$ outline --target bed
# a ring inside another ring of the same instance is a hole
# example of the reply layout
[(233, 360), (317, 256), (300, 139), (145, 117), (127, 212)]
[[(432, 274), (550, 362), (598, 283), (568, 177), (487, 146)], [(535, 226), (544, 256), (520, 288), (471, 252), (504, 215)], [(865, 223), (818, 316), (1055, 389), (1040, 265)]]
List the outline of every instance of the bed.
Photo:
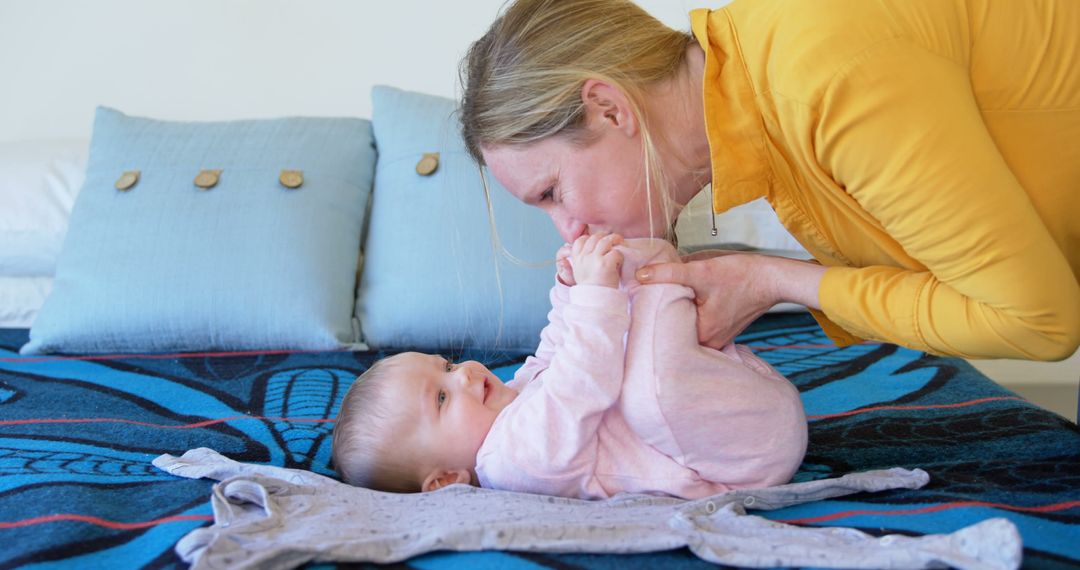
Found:
[[(183, 567), (172, 548), (183, 534), (211, 523), (210, 481), (180, 479), (150, 465), (157, 455), (208, 446), (235, 460), (304, 469), (331, 476), (329, 437), (337, 407), (351, 380), (387, 351), (250, 351), (223, 353), (72, 356), (19, 356), (18, 350), (29, 338), (26, 329), (0, 329), (0, 542), (0, 567)], [(892, 345), (868, 343), (842, 348), (833, 347), (807, 313), (766, 315), (738, 338), (799, 386), (810, 422), (810, 447), (794, 481), (806, 481), (858, 471), (895, 466), (926, 469), (931, 482), (922, 489), (858, 495), (761, 513), (770, 519), (803, 525), (852, 526), (874, 535), (946, 533), (991, 517), (1005, 517), (1017, 524), (1024, 542), (1024, 568), (1080, 568), (1080, 432), (1074, 424), (999, 387), (962, 360), (937, 357)], [(606, 568), (709, 567), (684, 549), (643, 555), (544, 554), (505, 552), (434, 553), (400, 564), (412, 568)], [(463, 351), (454, 358), (480, 358), (507, 380), (524, 357), (490, 351)]]
[[(547, 217), (493, 185), (488, 204), (479, 175), (458, 134), (454, 101), (379, 85), (373, 91), (372, 119), (307, 117), (213, 122), (162, 121), (99, 108), (90, 142), (0, 145), (0, 392), (0, 568), (183, 567), (173, 548), (182, 535), (211, 523), (210, 481), (177, 478), (150, 464), (159, 455), (209, 447), (236, 461), (302, 469), (331, 476), (330, 435), (339, 402), (352, 380), (378, 358), (415, 347), (481, 360), (507, 380), (535, 346), (548, 309), (552, 254), (562, 243)], [(931, 480), (922, 489), (858, 495), (761, 513), (793, 524), (856, 527), (875, 535), (948, 533), (992, 517), (1008, 517), (1022, 532), (1026, 567), (1080, 568), (1080, 435), (1075, 425), (999, 387), (965, 363), (879, 343), (836, 348), (807, 313), (768, 313), (739, 338), (800, 388), (810, 420), (810, 446), (796, 483), (878, 468), (922, 468)], [(713, 218), (708, 200), (689, 205), (678, 223), (679, 245), (688, 250), (719, 246), (797, 256), (807, 254), (778, 224), (766, 203), (720, 215), (718, 237), (708, 231)], [(705, 567), (686, 549), (645, 555), (542, 554), (515, 552), (434, 553), (401, 564), (417, 568), (514, 568)]]

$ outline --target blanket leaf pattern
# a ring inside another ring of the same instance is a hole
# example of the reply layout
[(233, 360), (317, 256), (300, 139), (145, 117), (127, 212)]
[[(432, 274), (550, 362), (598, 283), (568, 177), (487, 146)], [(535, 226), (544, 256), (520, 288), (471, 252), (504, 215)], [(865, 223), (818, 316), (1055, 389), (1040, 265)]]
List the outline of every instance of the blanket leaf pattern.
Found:
[[(152, 467), (151, 460), (163, 453), (177, 454), (207, 446), (234, 460), (303, 469), (331, 477), (330, 435), (339, 403), (352, 380), (385, 352), (290, 352), (82, 357), (21, 357), (17, 350), (27, 339), (27, 330), (0, 329), (0, 544), (0, 569), (59, 562), (71, 567), (183, 568), (173, 549), (178, 539), (193, 529), (210, 524), (210, 481), (179, 479)], [(1024, 540), (1024, 568), (1080, 568), (1080, 431), (1074, 423), (1029, 403), (984, 377), (965, 362), (885, 344), (868, 343), (842, 348), (831, 345), (808, 314), (766, 315), (738, 338), (799, 387), (810, 423), (810, 444), (796, 483), (854, 472), (895, 467), (927, 470), (931, 482), (922, 489), (860, 494), (766, 512), (767, 518), (795, 524), (854, 527), (874, 535), (947, 533), (998, 515), (1016, 523)], [(519, 568), (715, 568), (683, 549), (649, 554), (599, 555), (506, 552), (434, 553), (410, 560), (399, 566), (421, 568), (494, 567)], [(450, 357), (479, 359), (507, 380), (525, 356), (457, 351)]]

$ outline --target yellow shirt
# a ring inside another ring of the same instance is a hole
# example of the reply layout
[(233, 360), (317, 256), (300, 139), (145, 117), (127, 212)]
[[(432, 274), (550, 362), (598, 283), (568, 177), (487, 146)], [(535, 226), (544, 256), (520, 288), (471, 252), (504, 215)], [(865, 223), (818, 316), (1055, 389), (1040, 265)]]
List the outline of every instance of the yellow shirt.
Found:
[(887, 341), (934, 353), (975, 357), (1058, 359), (1071, 355), (1080, 340), (1080, 74), (1080, 0), (738, 0), (721, 10), (691, 12), (692, 31), (706, 52), (704, 96), (717, 213), (764, 195), (784, 225), (827, 268), (820, 286), (818, 320), (831, 339), (844, 345), (862, 338)]

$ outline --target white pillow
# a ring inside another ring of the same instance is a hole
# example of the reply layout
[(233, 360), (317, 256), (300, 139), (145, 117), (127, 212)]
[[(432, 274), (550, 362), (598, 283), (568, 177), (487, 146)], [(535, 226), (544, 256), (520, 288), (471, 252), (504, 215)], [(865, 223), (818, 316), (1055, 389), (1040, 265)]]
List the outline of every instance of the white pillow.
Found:
[[(755, 251), (765, 254), (799, 259), (813, 258), (783, 226), (766, 200), (758, 199), (736, 207), (716, 216), (717, 236), (712, 236), (711, 203), (709, 190), (705, 189), (697, 194), (680, 214), (676, 228), (680, 251), (691, 252), (707, 249), (729, 249)], [(804, 311), (806, 307), (791, 303), (781, 303), (771, 307), (770, 312), (795, 312)]]
[(680, 249), (687, 251), (706, 249), (764, 250), (775, 255), (807, 259), (812, 257), (783, 226), (769, 204), (762, 198), (733, 208), (716, 216), (717, 237), (711, 236), (711, 208), (710, 191), (706, 188), (694, 197), (680, 215), (676, 229)]
[(0, 143), (0, 222), (0, 276), (15, 277), (51, 276), (54, 272), (56, 259), (62, 243), (75, 197), (84, 182), (88, 153), (88, 141), (81, 139), (51, 139)]
[(53, 277), (12, 277), (0, 276), (0, 328), (30, 328), (38, 312), (52, 288)]

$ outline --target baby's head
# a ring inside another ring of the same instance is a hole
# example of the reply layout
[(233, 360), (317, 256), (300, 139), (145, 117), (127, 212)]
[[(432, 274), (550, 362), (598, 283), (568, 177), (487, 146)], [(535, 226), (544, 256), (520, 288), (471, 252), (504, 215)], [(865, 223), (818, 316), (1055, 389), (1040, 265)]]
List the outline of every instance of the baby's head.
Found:
[(477, 453), (499, 412), (516, 397), (517, 392), (507, 387), (482, 364), (472, 361), (455, 364), (440, 356), (417, 353), (403, 353), (376, 362), (353, 383), (342, 402), (333, 433), (332, 452), (334, 465), (347, 483), (380, 490), (398, 492), (432, 491), (453, 483), (477, 484), (474, 470)]

